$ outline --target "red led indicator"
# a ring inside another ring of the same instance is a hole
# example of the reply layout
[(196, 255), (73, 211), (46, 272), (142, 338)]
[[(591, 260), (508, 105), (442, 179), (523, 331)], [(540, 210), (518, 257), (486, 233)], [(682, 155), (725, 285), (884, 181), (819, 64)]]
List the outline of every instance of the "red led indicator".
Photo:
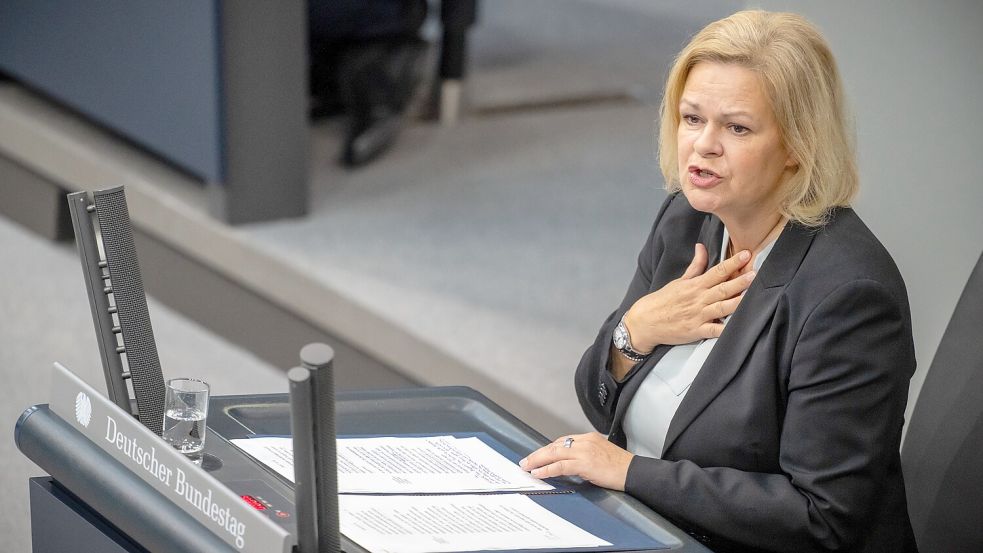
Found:
[(266, 509), (265, 505), (255, 498), (249, 495), (242, 495), (241, 498), (255, 509), (261, 511)]

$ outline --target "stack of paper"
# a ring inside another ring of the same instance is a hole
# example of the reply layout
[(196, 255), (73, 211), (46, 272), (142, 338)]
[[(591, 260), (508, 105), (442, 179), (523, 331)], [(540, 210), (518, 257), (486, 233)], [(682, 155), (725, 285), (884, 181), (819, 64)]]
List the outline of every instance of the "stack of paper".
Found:
[[(613, 545), (583, 530), (523, 495), (509, 492), (553, 491), (553, 486), (531, 476), (476, 437), (431, 436), (420, 437), (341, 438), (337, 442), (337, 453), (340, 523), (342, 534), (374, 553), (415, 553), (457, 551), (599, 547)], [(267, 437), (231, 440), (234, 444), (290, 480), (294, 480), (291, 438)], [(353, 495), (349, 494), (404, 494), (400, 495)], [(419, 495), (415, 494), (455, 494), (451, 495)]]
[(526, 496), (517, 494), (494, 494), (486, 495), (399, 496), (343, 495), (339, 497), (341, 531), (350, 539), (374, 553), (436, 553), (452, 551), (576, 548), (610, 546), (609, 542), (600, 539), (544, 508)]
[[(420, 437), (341, 438), (337, 440), (338, 493), (453, 493), (511, 491), (534, 491), (553, 490), (553, 486), (531, 476), (476, 437), (458, 438), (451, 436)], [(231, 440), (236, 445), (289, 480), (294, 481), (292, 438), (267, 437)]]

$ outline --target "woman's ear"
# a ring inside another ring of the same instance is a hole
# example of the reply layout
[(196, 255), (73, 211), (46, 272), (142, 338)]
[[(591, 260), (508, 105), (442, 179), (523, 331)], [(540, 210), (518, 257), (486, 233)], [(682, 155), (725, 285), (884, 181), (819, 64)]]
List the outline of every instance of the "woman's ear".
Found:
[(790, 153), (787, 157), (785, 165), (785, 169), (797, 169), (799, 164), (795, 157)]

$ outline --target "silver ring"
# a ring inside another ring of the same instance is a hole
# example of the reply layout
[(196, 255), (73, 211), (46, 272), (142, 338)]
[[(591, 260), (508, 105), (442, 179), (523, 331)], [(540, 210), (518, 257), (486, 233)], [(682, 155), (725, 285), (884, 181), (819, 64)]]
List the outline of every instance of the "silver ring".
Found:
[(574, 437), (566, 437), (563, 443), (563, 447), (568, 449), (571, 448), (574, 441)]

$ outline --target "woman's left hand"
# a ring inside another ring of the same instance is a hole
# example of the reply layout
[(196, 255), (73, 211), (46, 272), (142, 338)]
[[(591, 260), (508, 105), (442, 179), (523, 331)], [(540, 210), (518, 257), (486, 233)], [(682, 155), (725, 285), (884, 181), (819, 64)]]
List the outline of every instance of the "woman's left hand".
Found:
[[(620, 491), (624, 491), (628, 468), (634, 455), (608, 441), (606, 437), (596, 432), (564, 436), (532, 453), (519, 463), (520, 467), (538, 478), (545, 478), (569, 475), (578, 476), (599, 486)], [(565, 447), (565, 442), (571, 438), (570, 447)]]

